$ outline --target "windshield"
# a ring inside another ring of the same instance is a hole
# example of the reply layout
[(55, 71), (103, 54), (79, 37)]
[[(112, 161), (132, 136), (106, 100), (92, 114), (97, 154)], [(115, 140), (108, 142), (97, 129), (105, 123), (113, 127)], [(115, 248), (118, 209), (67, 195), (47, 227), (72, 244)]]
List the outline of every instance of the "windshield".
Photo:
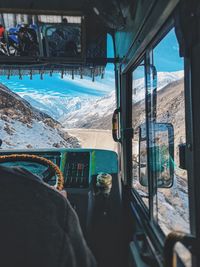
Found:
[[(42, 73), (34, 75), (19, 75), (13, 76), (5, 75), (0, 77), (0, 138), (2, 141), (1, 149), (16, 149), (49, 148), (54, 147), (58, 148), (65, 147), (78, 148), (76, 147), (89, 148), (96, 148), (116, 150), (111, 134), (111, 118), (115, 105), (115, 92), (114, 69), (113, 64), (107, 64), (106, 68), (101, 70), (101, 75), (89, 75), (72, 72), (67, 72), (57, 73), (51, 72), (46, 74)], [(113, 47), (111, 37), (108, 37), (107, 47), (108, 57), (113, 57)]]

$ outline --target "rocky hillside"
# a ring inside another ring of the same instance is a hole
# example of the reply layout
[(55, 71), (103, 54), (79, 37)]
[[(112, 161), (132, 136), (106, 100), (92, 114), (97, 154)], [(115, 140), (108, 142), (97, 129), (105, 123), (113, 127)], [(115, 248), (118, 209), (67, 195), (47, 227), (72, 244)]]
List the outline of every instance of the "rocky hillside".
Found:
[[(187, 171), (183, 170), (179, 168), (179, 155), (178, 146), (181, 142), (185, 142), (185, 129), (184, 84), (184, 80), (180, 78), (180, 80), (172, 82), (157, 92), (157, 122), (170, 123), (174, 126), (174, 146), (175, 150), (174, 157), (174, 167), (175, 171), (173, 187), (168, 189), (158, 189), (157, 195), (158, 221), (163, 230), (166, 234), (175, 229), (180, 231), (189, 232), (188, 194)], [(135, 130), (137, 130), (142, 121), (144, 123), (144, 100), (141, 100), (133, 105), (133, 125)], [(137, 174), (134, 181), (134, 186), (143, 193), (146, 193), (146, 188), (140, 185), (138, 179), (138, 174)], [(136, 148), (138, 147), (138, 135), (135, 135), (135, 140)], [(135, 153), (138, 154), (138, 149), (135, 148)]]
[(33, 107), (25, 100), (10, 90), (6, 87), (0, 84), (0, 137), (3, 141), (2, 148), (33, 148), (56, 147), (78, 147), (79, 143), (77, 139), (73, 137), (71, 137), (68, 133), (63, 131), (61, 124), (46, 114)]
[[(185, 135), (184, 116), (184, 88), (183, 79), (179, 79), (181, 80), (175, 81), (170, 83), (160, 90), (158, 91), (157, 96), (157, 122), (165, 122), (172, 123), (174, 127), (175, 133), (175, 137), (182, 137)], [(136, 130), (143, 120), (144, 108), (144, 99), (143, 99), (133, 105), (133, 126)], [(175, 141), (179, 141), (178, 139)]]
[[(185, 142), (185, 109), (184, 102), (185, 104), (184, 97), (184, 80), (180, 79), (169, 84), (162, 89), (158, 91), (157, 96), (157, 122), (167, 123), (171, 123), (174, 128), (174, 133), (175, 155), (175, 160), (178, 164), (179, 160), (178, 155), (178, 146), (181, 142)], [(133, 106), (133, 127), (136, 131), (141, 123), (144, 122), (144, 100), (140, 100), (142, 101), (136, 102)]]

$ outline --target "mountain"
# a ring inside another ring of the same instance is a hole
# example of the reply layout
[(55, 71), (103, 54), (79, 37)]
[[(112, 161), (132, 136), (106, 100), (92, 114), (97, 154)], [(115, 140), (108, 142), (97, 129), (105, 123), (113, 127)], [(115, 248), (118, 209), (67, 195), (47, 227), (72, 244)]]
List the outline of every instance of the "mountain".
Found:
[(111, 129), (111, 114), (112, 114), (114, 110), (116, 105), (115, 96), (115, 91), (110, 91), (112, 92), (103, 97), (96, 100), (91, 100), (87, 102), (82, 103), (81, 107), (77, 110), (68, 113), (61, 121), (64, 127), (69, 128), (83, 128), (104, 129)]
[[(80, 97), (73, 97), (53, 96), (49, 95), (43, 96), (39, 96), (35, 98), (34, 97), (34, 96), (27, 94), (23, 94), (23, 99), (27, 100), (30, 104), (38, 109), (43, 112), (44, 112), (49, 115), (53, 118), (57, 120), (62, 120), (62, 119), (64, 115), (79, 109), (83, 106), (82, 105), (83, 99), (82, 101)], [(84, 102), (88, 102), (89, 100), (84, 98)]]
[(13, 76), (12, 79), (7, 79), (6, 75), (0, 77), (0, 82), (6, 86), (26, 100), (33, 106), (49, 115), (55, 119), (58, 120), (62, 119), (64, 115), (74, 111), (80, 109), (84, 103), (88, 103), (89, 106), (92, 100), (92, 102), (103, 97), (113, 90), (115, 85), (114, 78), (114, 72), (110, 70), (106, 70), (105, 75), (103, 80), (101, 77), (95, 77), (95, 81), (93, 83), (92, 78), (84, 76), (82, 80), (79, 75), (75, 75), (73, 81), (71, 75), (64, 75), (63, 79), (56, 73), (51, 77), (48, 75), (44, 75), (44, 80), (41, 80), (39, 75), (34, 75), (31, 81), (28, 76), (23, 76), (23, 80), (20, 80), (18, 76)]
[(79, 142), (75, 137), (71, 137), (68, 133), (64, 131), (60, 123), (52, 118), (48, 115), (31, 106), (27, 101), (23, 99), (18, 95), (14, 93), (6, 87), (0, 84), (0, 137), (3, 141), (2, 148), (31, 148), (64, 147), (79, 147)]
[[(114, 81), (113, 72), (109, 72), (103, 80), (98, 78), (93, 82), (88, 78), (81, 79), (77, 76), (72, 82), (71, 77), (65, 76), (63, 80), (59, 77), (55, 77), (56, 85), (58, 81), (57, 89), (53, 90), (52, 78), (46, 76), (47, 82), (43, 87), (39, 77), (35, 78), (31, 82), (31, 88), (28, 87), (28, 82), (20, 84), (20, 80), (9, 81), (5, 80), (9, 86), (9, 87), (26, 100), (33, 106), (43, 112), (62, 123), (65, 128), (80, 128), (111, 129), (111, 122), (112, 114), (116, 106), (114, 86)], [(178, 71), (176, 72), (158, 72), (158, 76), (157, 80), (158, 84), (158, 91), (159, 91), (169, 84), (180, 80), (183, 76), (183, 71)], [(144, 98), (144, 78), (133, 80), (133, 103), (136, 103), (140, 101)]]
[[(184, 74), (184, 72), (182, 71), (178, 71), (174, 72), (158, 72), (157, 75), (157, 91), (161, 90), (162, 89), (169, 84), (179, 80), (183, 78)], [(144, 97), (144, 87), (145, 83), (144, 78), (138, 78), (140, 79), (133, 80), (133, 103), (135, 103), (143, 99)]]
[[(112, 114), (116, 106), (115, 96), (115, 92), (113, 89), (109, 94), (96, 100), (84, 101), (77, 110), (75, 107), (74, 111), (67, 112), (69, 113), (60, 120), (63, 125), (67, 128), (82, 128), (105, 129), (111, 129)], [(158, 94), (163, 89), (170, 84), (173, 84), (179, 81), (183, 78), (183, 71), (176, 72), (159, 72), (158, 75), (158, 84), (157, 82)], [(144, 77), (133, 81), (133, 104), (138, 103), (144, 99)]]

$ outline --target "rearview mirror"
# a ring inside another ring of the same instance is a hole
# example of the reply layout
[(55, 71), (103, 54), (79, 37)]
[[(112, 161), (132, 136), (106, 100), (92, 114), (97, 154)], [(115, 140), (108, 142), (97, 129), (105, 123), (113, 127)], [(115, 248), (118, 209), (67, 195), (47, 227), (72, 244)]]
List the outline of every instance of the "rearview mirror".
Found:
[[(43, 74), (45, 70), (49, 72), (60, 70), (64, 72), (72, 71), (80, 73), (80, 75), (87, 74), (87, 76), (95, 76), (103, 74), (103, 70), (107, 62), (107, 32), (104, 26), (97, 28), (98, 24), (93, 18), (87, 17), (83, 14), (78, 12), (72, 13), (58, 12), (49, 10), (45, 10), (45, 15), (42, 10), (34, 13), (30, 12), (26, 13), (0, 13), (0, 30), (1, 35), (0, 42), (0, 63), (4, 65), (2, 69), (8, 69), (9, 75), (16, 75), (15, 70), (19, 70), (20, 74), (23, 69), (34, 74), (38, 69)], [(85, 67), (85, 71), (83, 74), (83, 67)]]
[[(174, 171), (174, 133), (172, 124), (168, 123), (153, 123), (155, 122), (149, 124), (149, 130), (148, 128), (149, 135), (149, 139), (147, 140), (146, 124), (140, 125), (139, 130), (140, 131), (139, 136), (139, 181), (142, 186), (148, 186), (148, 172), (152, 175), (154, 183), (158, 188), (169, 188), (173, 185)], [(146, 148), (148, 142), (148, 151)], [(146, 157), (148, 152), (148, 158)], [(149, 167), (149, 172), (147, 171)]]

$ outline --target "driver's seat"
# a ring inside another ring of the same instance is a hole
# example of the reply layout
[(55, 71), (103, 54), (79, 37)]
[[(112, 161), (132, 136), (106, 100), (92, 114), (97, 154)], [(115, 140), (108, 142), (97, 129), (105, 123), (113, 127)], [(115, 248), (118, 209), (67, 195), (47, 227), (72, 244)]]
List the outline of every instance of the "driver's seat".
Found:
[(64, 266), (73, 267), (96, 266), (95, 261), (90, 251), (87, 246), (82, 234), (77, 216), (66, 199), (60, 194), (43, 183), (35, 176), (27, 171), (15, 168), (8, 168), (0, 166), (0, 266), (5, 267), (55, 267)]

